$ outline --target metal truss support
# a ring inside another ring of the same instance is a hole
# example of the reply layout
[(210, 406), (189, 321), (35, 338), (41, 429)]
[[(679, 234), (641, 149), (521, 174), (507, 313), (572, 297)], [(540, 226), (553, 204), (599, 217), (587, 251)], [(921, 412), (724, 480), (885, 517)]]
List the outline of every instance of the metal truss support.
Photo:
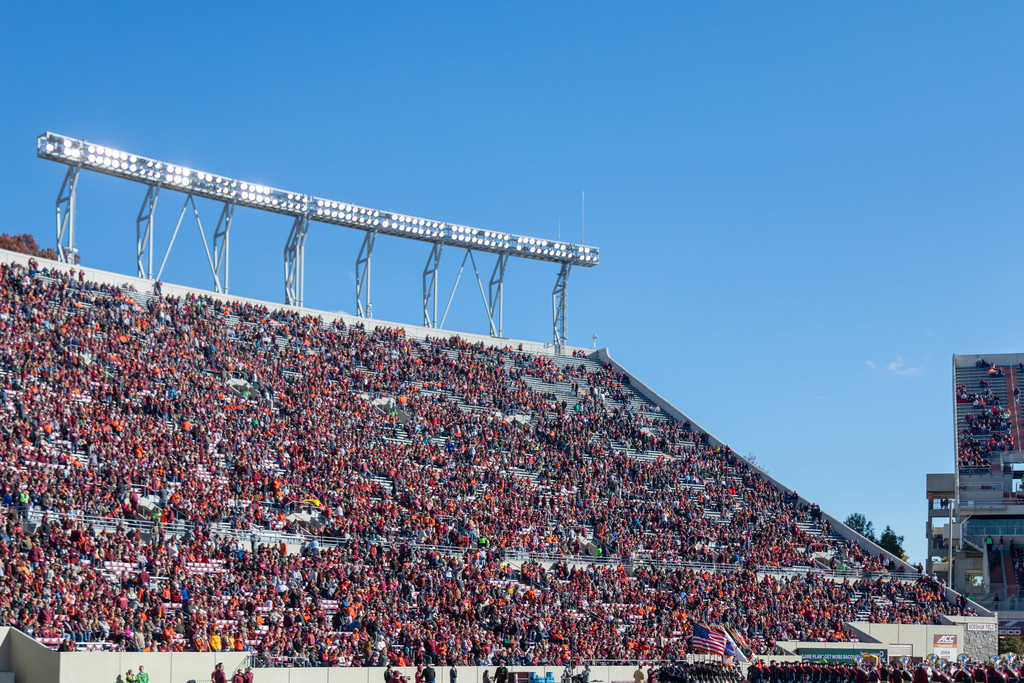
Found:
[[(213, 278), (215, 292), (227, 293), (228, 259), (228, 237), (235, 204), (224, 204), (213, 237), (213, 251), (211, 255), (210, 245), (206, 237), (193, 194), (187, 195), (159, 267), (154, 276), (153, 265), (153, 256), (155, 235), (154, 216), (160, 187), (150, 185), (137, 219), (137, 265), (139, 277), (160, 280), (187, 211), (190, 206), (201, 236)], [(223, 273), (223, 286), (220, 274)]]
[[(474, 274), (478, 283), (489, 325), (489, 334), (493, 337), (501, 337), (500, 324), (503, 282), (505, 266), (500, 255), (491, 277), (490, 286), (490, 297), (485, 294), (482, 282), (471, 250), (467, 250), (467, 254), (473, 267)], [(499, 319), (496, 324), (494, 312), (498, 313)]]
[(434, 243), (423, 272), (423, 323), (426, 328), (438, 327), (437, 309), (438, 271), (443, 245)]
[(441, 320), (440, 327), (443, 328), (448, 313), (463, 272), (466, 261), (471, 257), (471, 251), (467, 249), (455, 281), (450, 295), (443, 315)]
[[(505, 254), (499, 254), (490, 279), (487, 306), (489, 319), (491, 320), (492, 336), (503, 337), (503, 281), (509, 256)], [(497, 334), (494, 333), (495, 312), (497, 319)]]
[(367, 231), (355, 262), (356, 294), (356, 314), (360, 317), (372, 317), (372, 309), (370, 285), (371, 275), (371, 260), (376, 234), (375, 232)]
[(137, 276), (141, 278), (152, 279), (153, 261), (154, 215), (160, 188), (156, 186), (148, 186), (145, 196), (136, 221), (137, 233)]
[(309, 225), (309, 220), (307, 216), (295, 217), (284, 251), (285, 301), (287, 305), (303, 307), (304, 291), (304, 247)]
[(56, 232), (58, 261), (65, 263), (74, 263), (76, 253), (75, 244), (75, 210), (77, 185), (80, 167), (76, 166), (69, 166), (56, 201)]
[[(467, 261), (471, 263), (479, 288), (489, 323), (490, 335), (496, 337), (502, 337), (503, 303), (503, 282), (508, 259), (507, 255), (500, 255), (493, 270), (489, 284), (489, 296), (485, 293), (472, 250), (467, 249), (459, 270), (439, 326), (436, 321), (436, 302), (434, 306), (434, 327), (443, 327)], [(425, 290), (424, 299), (425, 307), (424, 314), (426, 319), (428, 314), (427, 307), (427, 269), (424, 270), (424, 284)], [(436, 291), (436, 278), (432, 283)], [(432, 262), (428, 261), (427, 268), (431, 267)], [(436, 272), (436, 262), (432, 265)]]
[(213, 245), (212, 272), (217, 292), (228, 293), (229, 259), (229, 233), (235, 205), (227, 202), (223, 207), (212, 238)]
[(556, 353), (561, 353), (566, 343), (567, 335), (567, 289), (571, 267), (569, 263), (562, 263), (553, 291), (553, 340)]
[[(161, 279), (163, 271), (186, 212), (191, 202), (191, 204), (198, 223), (199, 220), (198, 213), (191, 194), (187, 195), (174, 230), (155, 278), (158, 282)], [(150, 233), (150, 253), (149, 257), (150, 263), (149, 279), (154, 279), (152, 275), (152, 230)], [(201, 222), (199, 228), (202, 234)], [(205, 244), (205, 235), (204, 237), (204, 246)]]

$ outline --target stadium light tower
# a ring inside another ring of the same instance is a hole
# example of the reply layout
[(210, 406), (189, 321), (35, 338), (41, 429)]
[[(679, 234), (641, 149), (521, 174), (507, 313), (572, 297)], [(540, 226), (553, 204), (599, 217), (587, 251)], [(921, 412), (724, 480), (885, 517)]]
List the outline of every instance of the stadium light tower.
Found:
[[(58, 258), (64, 262), (75, 262), (75, 204), (80, 170), (84, 169), (147, 185), (147, 190), (136, 222), (137, 276), (159, 280), (188, 208), (196, 219), (217, 293), (228, 291), (229, 236), (235, 208), (240, 206), (292, 217), (292, 226), (284, 248), (285, 304), (302, 307), (304, 303), (304, 249), (311, 222), (361, 230), (365, 235), (355, 262), (357, 316), (372, 317), (370, 282), (372, 252), (378, 235), (389, 235), (430, 243), (432, 248), (423, 272), (423, 324), (427, 327), (440, 327), (445, 318), (437, 319), (437, 289), (440, 260), (444, 246), (466, 250), (448, 304), (449, 308), (468, 258), (478, 283), (492, 336), (503, 337), (503, 308), (504, 278), (510, 257), (555, 262), (560, 268), (552, 294), (552, 336), (557, 351), (562, 351), (567, 339), (567, 296), (569, 275), (573, 266), (592, 267), (599, 263), (598, 247), (514, 234), (407, 215), (264, 186), (172, 164), (50, 132), (38, 136), (37, 156), (68, 166), (56, 203)], [(163, 189), (185, 194), (185, 201), (158, 270), (154, 273), (154, 221), (157, 202)], [(195, 203), (196, 197), (219, 202), (223, 207), (209, 243)], [(494, 254), (497, 259), (485, 292), (473, 252)]]

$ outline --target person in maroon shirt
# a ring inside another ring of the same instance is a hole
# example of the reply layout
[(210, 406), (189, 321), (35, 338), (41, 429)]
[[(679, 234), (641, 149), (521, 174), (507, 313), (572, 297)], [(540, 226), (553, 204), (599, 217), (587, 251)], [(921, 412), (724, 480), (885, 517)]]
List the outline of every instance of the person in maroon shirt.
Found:
[(215, 668), (211, 675), (212, 683), (226, 683), (226, 675), (223, 668), (223, 663), (218, 663)]

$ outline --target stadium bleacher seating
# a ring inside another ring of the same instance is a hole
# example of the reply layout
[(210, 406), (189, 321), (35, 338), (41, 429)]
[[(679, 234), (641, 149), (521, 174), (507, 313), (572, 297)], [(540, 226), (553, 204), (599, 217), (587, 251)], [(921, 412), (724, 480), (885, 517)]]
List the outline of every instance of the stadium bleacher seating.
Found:
[(967, 612), (944, 599), (942, 587), (926, 577), (900, 577), (894, 566), (836, 535), (816, 511), (780, 490), (698, 428), (669, 417), (611, 367), (590, 357), (537, 354), (449, 337), (412, 339), (401, 328), (364, 328), (204, 296), (179, 299), (95, 284), (67, 273), (3, 264), (0, 268), (0, 429), (0, 492), (6, 516), (0, 537), (0, 624), (15, 625), (51, 647), (182, 650), (244, 649), (321, 664), (400, 664), (414, 661), (560, 663), (573, 659), (653, 659), (678, 653), (695, 621), (729, 623), (759, 652), (770, 652), (776, 640), (851, 640), (844, 622), (937, 623), (941, 615)]
[(980, 358), (973, 368), (957, 368), (955, 392), (959, 467), (964, 473), (991, 471), (993, 455), (1015, 450), (1015, 442), (1020, 440), (1020, 416), (1008, 388), (1018, 369), (1011, 367), (996, 367)]

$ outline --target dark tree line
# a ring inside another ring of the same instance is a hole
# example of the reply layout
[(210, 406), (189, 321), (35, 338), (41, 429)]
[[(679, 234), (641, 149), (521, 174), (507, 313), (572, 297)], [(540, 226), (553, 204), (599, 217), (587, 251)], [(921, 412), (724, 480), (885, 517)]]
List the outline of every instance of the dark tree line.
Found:
[(36, 257), (57, 260), (57, 254), (55, 250), (51, 248), (44, 249), (39, 246), (33, 235), (27, 233), (18, 235), (11, 235), (3, 232), (0, 236), (0, 248)]
[(897, 535), (888, 524), (881, 535), (876, 537), (876, 533), (873, 522), (869, 520), (861, 513), (853, 513), (843, 522), (849, 527), (874, 542), (887, 551), (904, 560), (908, 559), (902, 546), (905, 537)]

